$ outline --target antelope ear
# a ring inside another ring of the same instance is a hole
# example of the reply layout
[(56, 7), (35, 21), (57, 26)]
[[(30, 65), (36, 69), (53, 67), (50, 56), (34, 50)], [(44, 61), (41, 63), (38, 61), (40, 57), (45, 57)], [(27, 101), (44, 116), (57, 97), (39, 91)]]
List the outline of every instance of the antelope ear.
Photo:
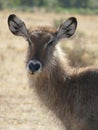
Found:
[(28, 31), (23, 21), (19, 19), (16, 15), (12, 14), (8, 17), (8, 25), (10, 30), (14, 35), (26, 37), (28, 36)]
[(63, 38), (68, 38), (72, 36), (75, 32), (77, 25), (77, 19), (74, 17), (69, 18), (66, 22), (65, 20), (59, 27), (56, 33), (56, 38), (57, 40), (61, 40)]

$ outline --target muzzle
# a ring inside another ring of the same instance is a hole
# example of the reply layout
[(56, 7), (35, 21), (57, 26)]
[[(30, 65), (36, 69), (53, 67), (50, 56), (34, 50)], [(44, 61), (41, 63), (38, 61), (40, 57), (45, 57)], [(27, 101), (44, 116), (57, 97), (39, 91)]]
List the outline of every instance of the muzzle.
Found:
[(39, 61), (35, 60), (30, 60), (27, 65), (27, 69), (29, 73), (33, 74), (36, 73), (41, 72), (42, 66), (42, 65)]

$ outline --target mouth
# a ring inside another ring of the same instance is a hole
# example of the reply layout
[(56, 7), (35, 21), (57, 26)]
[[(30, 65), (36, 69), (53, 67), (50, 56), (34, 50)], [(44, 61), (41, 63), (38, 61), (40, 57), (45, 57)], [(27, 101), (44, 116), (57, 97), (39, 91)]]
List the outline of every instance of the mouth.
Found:
[(27, 71), (30, 75), (34, 75), (35, 73), (36, 72), (28, 71), (27, 69)]
[(37, 73), (38, 72), (35, 72), (29, 69), (28, 65), (27, 68), (27, 72), (31, 75), (33, 75)]
[(41, 73), (41, 70), (40, 72), (36, 71), (38, 72), (33, 72), (29, 71), (27, 72), (31, 75), (35, 75)]

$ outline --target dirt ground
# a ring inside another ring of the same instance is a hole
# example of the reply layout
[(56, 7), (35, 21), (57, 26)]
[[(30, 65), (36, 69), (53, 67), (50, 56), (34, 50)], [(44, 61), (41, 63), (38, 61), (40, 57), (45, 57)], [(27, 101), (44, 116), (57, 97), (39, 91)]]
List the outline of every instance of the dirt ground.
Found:
[[(7, 25), (7, 18), (9, 14), (15, 13), (25, 21), (27, 26), (43, 25), (47, 25), (49, 26), (53, 25), (53, 20), (56, 19), (67, 18), (70, 16), (75, 16), (77, 17), (79, 22), (78, 29), (85, 33), (87, 35), (87, 39), (90, 44), (95, 43), (93, 44), (98, 44), (98, 16), (89, 16), (69, 15), (64, 14), (34, 13), (23, 13), (12, 11), (2, 11), (4, 12), (0, 12), (0, 130), (56, 130), (63, 129), (60, 124), (59, 122), (53, 114), (45, 108), (43, 104), (41, 104), (37, 96), (34, 91), (29, 88), (25, 66), (25, 60), (27, 44), (23, 38), (13, 36), (10, 32)], [(98, 45), (97, 48), (95, 49), (98, 49)]]

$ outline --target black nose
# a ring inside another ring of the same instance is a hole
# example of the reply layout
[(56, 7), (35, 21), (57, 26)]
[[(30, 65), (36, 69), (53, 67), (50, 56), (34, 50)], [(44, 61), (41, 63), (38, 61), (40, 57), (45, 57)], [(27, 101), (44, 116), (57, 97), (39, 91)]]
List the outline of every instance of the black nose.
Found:
[(30, 73), (34, 73), (34, 72), (42, 70), (41, 69), (41, 63), (39, 61), (35, 61), (31, 60), (32, 61), (29, 61), (28, 65), (28, 69)]

